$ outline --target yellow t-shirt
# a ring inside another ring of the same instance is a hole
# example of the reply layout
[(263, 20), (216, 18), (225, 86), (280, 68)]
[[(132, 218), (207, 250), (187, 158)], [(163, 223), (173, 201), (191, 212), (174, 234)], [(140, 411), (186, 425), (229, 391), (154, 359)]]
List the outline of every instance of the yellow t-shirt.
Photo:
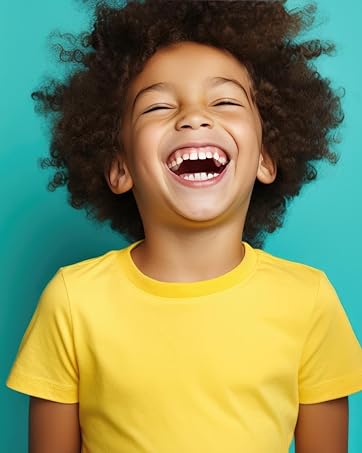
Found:
[(78, 403), (84, 453), (286, 453), (292, 441), (300, 403), (308, 404), (334, 399), (362, 390), (362, 350), (336, 293), (324, 272), (310, 266), (276, 257), (243, 241), (246, 253), (240, 264), (229, 272), (213, 279), (196, 282), (162, 282), (146, 276), (134, 264), (130, 252), (141, 240), (122, 249), (109, 251), (103, 255), (60, 268), (46, 286), (20, 345), (17, 356), (6, 383), (8, 387), (23, 393), (63, 403)]

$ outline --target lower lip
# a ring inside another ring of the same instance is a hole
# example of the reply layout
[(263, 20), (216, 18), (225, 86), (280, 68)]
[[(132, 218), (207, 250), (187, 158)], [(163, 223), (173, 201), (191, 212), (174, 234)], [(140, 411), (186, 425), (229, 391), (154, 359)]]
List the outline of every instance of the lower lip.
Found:
[(228, 164), (219, 175), (213, 178), (206, 180), (191, 180), (185, 179), (179, 176), (173, 172), (167, 167), (166, 167), (169, 173), (171, 173), (172, 177), (176, 179), (179, 183), (187, 187), (196, 188), (203, 188), (212, 186), (220, 182), (223, 178), (228, 169), (229, 165), (230, 164)]

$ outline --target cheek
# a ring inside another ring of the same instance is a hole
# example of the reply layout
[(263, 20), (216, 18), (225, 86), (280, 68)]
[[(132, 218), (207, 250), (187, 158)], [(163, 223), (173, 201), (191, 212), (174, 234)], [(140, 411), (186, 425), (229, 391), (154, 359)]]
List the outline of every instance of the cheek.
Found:
[(231, 114), (224, 118), (220, 122), (223, 127), (227, 130), (231, 131), (234, 136), (239, 136), (245, 140), (252, 140), (256, 138), (261, 138), (261, 123), (259, 118), (255, 112), (248, 110), (242, 110), (238, 113)]
[(237, 142), (238, 148), (242, 149), (246, 146), (254, 148), (260, 148), (261, 142), (261, 130), (259, 126), (255, 122), (251, 121), (244, 121), (234, 125), (231, 132)]
[(135, 128), (132, 133), (133, 143), (141, 149), (148, 148), (152, 145), (152, 146), (156, 146), (161, 138), (162, 137), (163, 129), (160, 125), (150, 121), (148, 122), (144, 122), (136, 127)]
[(131, 152), (130, 161), (137, 181), (138, 177), (143, 179), (154, 171), (156, 160), (160, 159), (160, 145), (161, 135), (159, 130), (148, 125), (137, 128), (133, 132), (130, 141), (130, 148)]
[(134, 167), (138, 173), (147, 174), (152, 167), (153, 170), (155, 166), (161, 158), (162, 148), (162, 141), (164, 133), (161, 129), (150, 125), (145, 125), (135, 130), (132, 137), (133, 163)]

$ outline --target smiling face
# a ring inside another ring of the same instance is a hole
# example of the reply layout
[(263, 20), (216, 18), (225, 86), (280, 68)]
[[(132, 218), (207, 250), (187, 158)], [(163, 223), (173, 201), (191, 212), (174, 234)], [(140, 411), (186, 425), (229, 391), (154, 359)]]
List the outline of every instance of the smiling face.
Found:
[[(145, 230), (155, 225), (162, 225), (166, 228), (191, 227), (214, 225), (226, 219), (244, 221), (256, 177), (264, 183), (270, 183), (275, 179), (276, 169), (262, 148), (262, 128), (259, 113), (253, 101), (251, 82), (244, 66), (227, 51), (192, 42), (181, 42), (157, 51), (147, 62), (143, 70), (130, 84), (125, 101), (126, 105), (120, 136), (123, 150), (113, 163), (107, 179), (113, 193), (122, 193), (132, 188)], [(196, 143), (197, 147), (183, 148), (191, 143)], [(213, 147), (197, 148), (211, 143)]]

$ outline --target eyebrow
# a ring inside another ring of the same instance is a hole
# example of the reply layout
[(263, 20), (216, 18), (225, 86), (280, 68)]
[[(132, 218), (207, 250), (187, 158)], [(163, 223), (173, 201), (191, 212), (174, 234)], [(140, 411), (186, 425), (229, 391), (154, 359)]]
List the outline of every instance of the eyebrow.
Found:
[[(173, 86), (171, 83), (165, 82), (158, 82), (142, 89), (138, 92), (134, 99), (132, 107), (132, 112), (139, 97), (147, 92), (156, 91), (168, 91), (172, 90)], [(207, 79), (207, 85), (212, 86), (218, 86), (227, 83), (231, 83), (243, 90), (250, 104), (249, 97), (244, 87), (238, 80), (231, 78), (227, 78), (219, 76), (217, 77), (211, 77)]]

